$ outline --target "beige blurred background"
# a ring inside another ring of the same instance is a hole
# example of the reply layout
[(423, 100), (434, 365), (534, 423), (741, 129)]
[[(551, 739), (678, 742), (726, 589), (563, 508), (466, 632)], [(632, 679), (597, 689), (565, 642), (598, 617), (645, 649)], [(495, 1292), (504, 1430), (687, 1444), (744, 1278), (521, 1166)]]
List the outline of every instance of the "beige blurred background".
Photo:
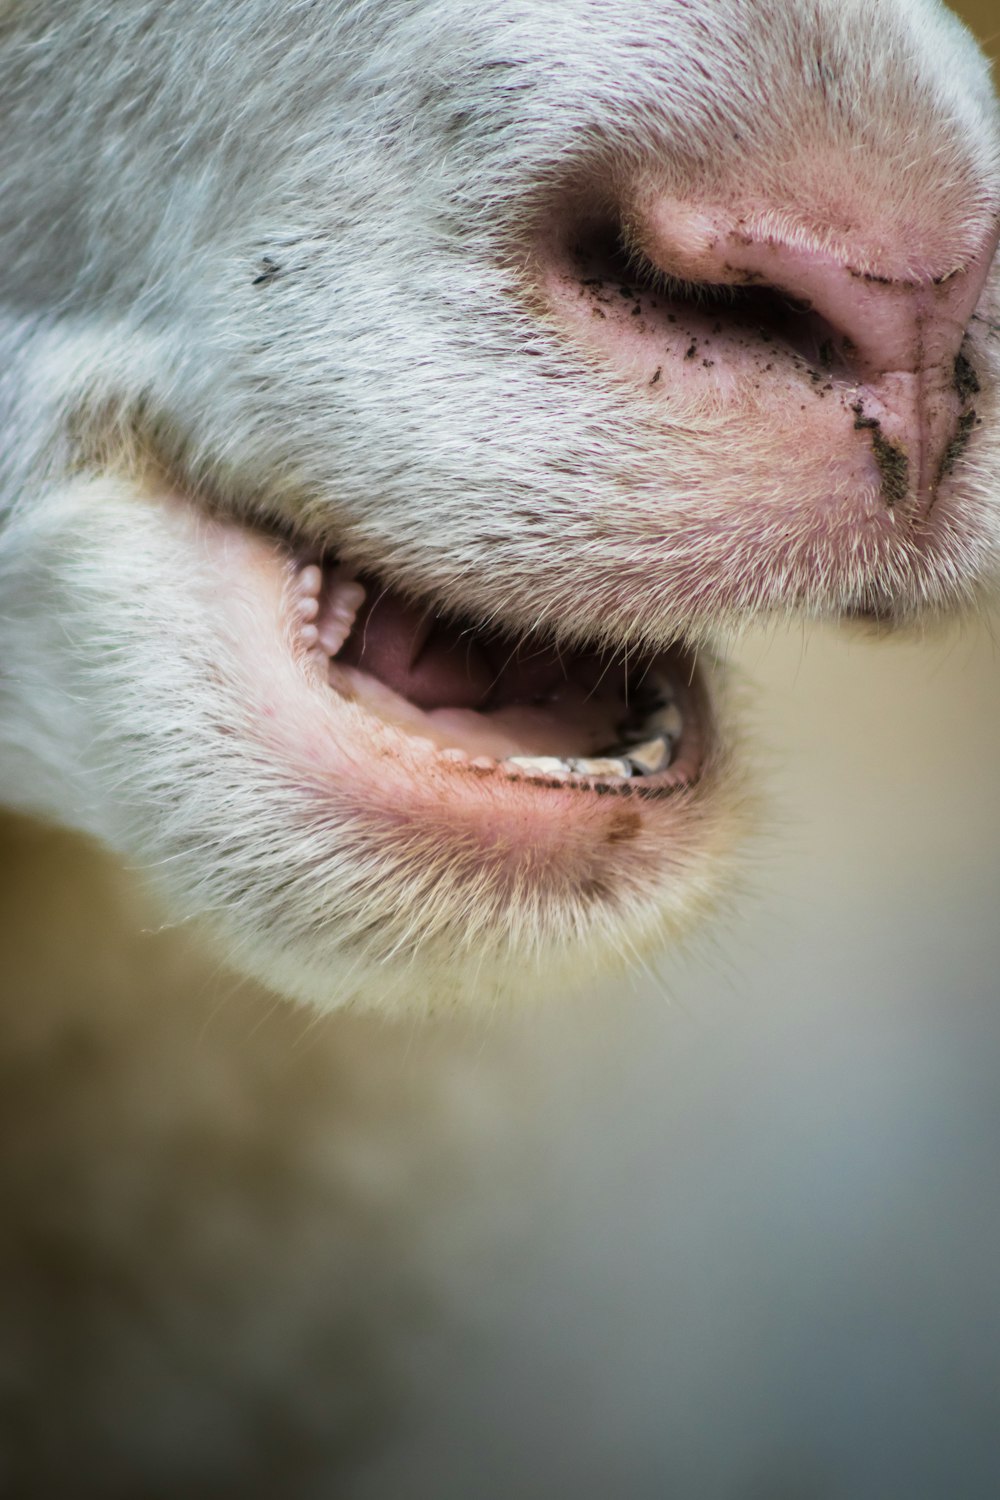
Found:
[[(71, 843), (13, 825), (2, 836), (5, 1043), (0, 1061), (0, 1287), (0, 1495), (292, 1496), (308, 1500), (882, 1500), (996, 1500), (1000, 1480), (1000, 624), (981, 621), (931, 641), (872, 643), (818, 630), (751, 638), (737, 654), (768, 780), (768, 820), (734, 913), (654, 980), (478, 1031), (402, 1032), (364, 1022), (315, 1027), (221, 978), (178, 933), (151, 933), (120, 874)], [(1000, 8), (987, 1), (964, 9), (983, 37), (1000, 37)], [(154, 1453), (155, 1485), (134, 1486), (138, 1452)], [(129, 989), (131, 969), (147, 973), (139, 1006)]]

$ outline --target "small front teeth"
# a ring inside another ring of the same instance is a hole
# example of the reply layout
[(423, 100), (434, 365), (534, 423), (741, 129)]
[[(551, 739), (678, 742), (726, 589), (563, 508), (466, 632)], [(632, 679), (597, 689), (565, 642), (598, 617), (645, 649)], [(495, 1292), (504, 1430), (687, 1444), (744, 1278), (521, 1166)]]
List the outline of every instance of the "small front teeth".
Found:
[(366, 593), (364, 586), (356, 580), (333, 581), (330, 587), (318, 633), (319, 641), (327, 655), (334, 657), (340, 652), (352, 630), (358, 611), (365, 599)]
[(299, 621), (300, 637), (303, 644), (308, 650), (317, 646), (319, 641), (319, 632), (315, 622), (320, 609), (318, 596), (322, 581), (322, 572), (318, 566), (311, 564), (301, 569), (295, 581), (295, 602), (294, 607)]
[[(300, 569), (295, 582), (295, 609), (300, 622), (300, 638), (308, 649), (320, 647), (327, 657), (334, 657), (339, 653), (353, 628), (357, 613), (367, 595), (364, 586), (345, 572), (339, 577), (336, 572), (326, 574), (317, 564), (308, 564)], [(325, 576), (328, 583), (325, 599), (322, 594)]]

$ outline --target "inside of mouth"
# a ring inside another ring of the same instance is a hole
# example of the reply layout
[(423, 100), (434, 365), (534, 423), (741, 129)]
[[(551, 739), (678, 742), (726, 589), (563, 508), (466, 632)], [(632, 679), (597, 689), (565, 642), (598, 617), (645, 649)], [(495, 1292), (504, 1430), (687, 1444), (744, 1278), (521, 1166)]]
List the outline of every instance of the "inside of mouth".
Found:
[(684, 728), (681, 684), (692, 665), (685, 652), (620, 654), (584, 647), (569, 649), (547, 640), (519, 637), (494, 626), (479, 625), (409, 601), (379, 581), (336, 564), (309, 564), (298, 571), (296, 604), (303, 640), (337, 691), (355, 697), (384, 720), (448, 756), (504, 766), (511, 772), (612, 779), (659, 775), (676, 760)]

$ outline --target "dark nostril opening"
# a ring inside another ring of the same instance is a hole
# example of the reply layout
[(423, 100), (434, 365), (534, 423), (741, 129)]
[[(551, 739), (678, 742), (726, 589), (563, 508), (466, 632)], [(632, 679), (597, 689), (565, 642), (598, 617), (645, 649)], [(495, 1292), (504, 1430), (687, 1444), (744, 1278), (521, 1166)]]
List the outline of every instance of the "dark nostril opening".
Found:
[(659, 267), (630, 245), (621, 225), (608, 221), (577, 230), (570, 245), (571, 259), (582, 290), (599, 302), (622, 311), (621, 303), (653, 333), (660, 324), (665, 332), (670, 328), (709, 325), (716, 334), (775, 346), (775, 352), (789, 354), (813, 371), (833, 376), (851, 377), (856, 351), (850, 339), (816, 311), (812, 304), (743, 271), (734, 282), (694, 282), (672, 275), (668, 267)]

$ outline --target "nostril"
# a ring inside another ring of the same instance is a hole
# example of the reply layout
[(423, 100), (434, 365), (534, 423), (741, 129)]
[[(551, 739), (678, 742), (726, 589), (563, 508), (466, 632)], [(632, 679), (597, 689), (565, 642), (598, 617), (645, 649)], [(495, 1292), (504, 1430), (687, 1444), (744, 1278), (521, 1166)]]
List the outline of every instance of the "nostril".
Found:
[(743, 273), (743, 280), (691, 280), (666, 264), (658, 264), (632, 242), (627, 229), (610, 220), (576, 229), (567, 254), (581, 298), (590, 300), (597, 318), (627, 316), (636, 321), (636, 332), (667, 335), (686, 328), (692, 334), (684, 355), (707, 359), (714, 341), (725, 336), (774, 347), (775, 354), (790, 355), (811, 371), (842, 378), (853, 377), (857, 350), (850, 337), (823, 316), (809, 299), (799, 296), (753, 272)]
[(763, 284), (738, 287), (734, 293), (734, 320), (752, 328), (758, 337), (766, 341), (769, 336), (796, 354), (809, 366), (818, 366), (824, 373), (847, 377), (851, 374), (855, 347), (850, 339), (822, 316), (808, 300), (797, 298), (779, 288)]
[(727, 409), (745, 420), (761, 450), (781, 435), (796, 463), (813, 467), (834, 494), (876, 494), (887, 510), (911, 502), (912, 515), (930, 506), (939, 484), (960, 459), (976, 425), (975, 340), (966, 337), (994, 258), (1000, 226), (994, 218), (958, 242), (954, 235), (931, 253), (914, 254), (909, 235), (901, 238), (868, 210), (854, 213), (850, 233), (761, 204), (740, 212), (659, 197), (626, 212), (604, 202), (599, 210), (558, 216), (547, 224), (539, 256), (549, 309), (616, 374), (645, 385), (682, 422)]

